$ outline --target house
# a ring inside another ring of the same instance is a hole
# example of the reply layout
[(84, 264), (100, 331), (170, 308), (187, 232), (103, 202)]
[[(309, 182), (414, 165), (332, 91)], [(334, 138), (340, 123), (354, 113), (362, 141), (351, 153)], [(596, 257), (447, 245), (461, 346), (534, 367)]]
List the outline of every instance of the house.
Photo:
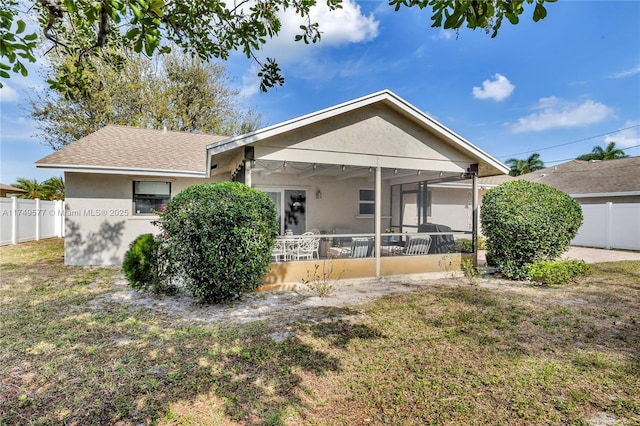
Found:
[(7, 185), (0, 183), (0, 197), (7, 197), (13, 195), (15, 195), (26, 194), (28, 191), (8, 185)]
[(620, 159), (601, 161), (588, 161), (574, 160), (520, 176), (517, 178), (535, 182), (542, 183), (558, 189), (568, 194), (581, 204), (599, 204), (608, 202), (617, 203), (640, 203), (640, 157), (629, 157)]
[[(408, 240), (407, 234), (416, 234), (426, 222), (448, 225), (455, 237), (474, 238), (477, 220), (466, 221), (463, 228), (448, 221), (446, 199), (440, 200), (432, 190), (433, 185), (464, 180), (476, 182), (478, 177), (507, 174), (508, 167), (391, 92), (386, 90), (232, 138), (115, 126), (108, 126), (38, 161), (37, 168), (64, 171), (66, 186), (66, 222), (65, 263), (76, 265), (118, 265), (130, 242), (141, 233), (159, 231), (154, 225), (155, 213), (175, 194), (191, 184), (231, 180), (245, 183), (269, 194), (278, 209), (281, 234), (300, 235), (312, 229), (324, 231), (334, 243), (348, 244), (352, 237), (368, 237), (375, 243), (365, 259), (348, 259), (347, 276), (374, 276), (430, 271), (438, 264), (439, 256), (382, 256), (402, 251), (386, 247), (393, 241)], [(310, 266), (308, 262), (274, 262), (268, 282), (297, 281)], [(473, 197), (469, 211), (476, 212), (477, 197)]]

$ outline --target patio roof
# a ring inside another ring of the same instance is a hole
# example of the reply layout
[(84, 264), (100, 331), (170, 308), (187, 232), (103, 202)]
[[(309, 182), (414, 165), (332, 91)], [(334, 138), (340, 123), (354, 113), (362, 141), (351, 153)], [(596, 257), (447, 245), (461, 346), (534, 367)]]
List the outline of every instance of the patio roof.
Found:
[[(255, 159), (285, 162), (299, 162), (354, 166), (362, 168), (370, 167), (399, 168), (415, 170), (435, 170), (453, 173), (463, 171), (476, 162), (479, 166), (479, 177), (506, 174), (509, 169), (499, 161), (390, 91), (384, 90), (379, 92), (235, 137), (208, 145), (208, 154), (217, 158), (224, 153), (236, 152), (247, 146), (255, 147)], [(213, 159), (212, 164), (219, 162)]]

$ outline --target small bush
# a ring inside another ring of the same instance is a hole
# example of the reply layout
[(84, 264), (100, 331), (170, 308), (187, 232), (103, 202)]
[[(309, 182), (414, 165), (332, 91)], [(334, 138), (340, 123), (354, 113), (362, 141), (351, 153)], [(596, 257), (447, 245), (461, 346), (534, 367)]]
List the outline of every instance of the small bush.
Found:
[(537, 282), (543, 285), (552, 285), (565, 284), (575, 280), (576, 278), (587, 275), (591, 272), (591, 267), (583, 261), (573, 260), (566, 260), (564, 261), (542, 261), (534, 263), (527, 268), (527, 278), (532, 281)]
[[(470, 253), (473, 251), (472, 240), (465, 238), (455, 239), (455, 243), (454, 250), (455, 252)], [(486, 250), (485, 240), (482, 235), (478, 235), (477, 240), (477, 246), (478, 244), (477, 250)]]
[(134, 288), (145, 290), (151, 290), (155, 292), (172, 292), (176, 289), (168, 283), (167, 264), (165, 253), (162, 244), (161, 237), (150, 234), (142, 234), (131, 243), (128, 250), (125, 254), (122, 266), (124, 273), (129, 285)]
[(482, 200), (481, 217), (483, 233), (486, 238), (487, 260), (493, 266), (498, 267), (503, 275), (516, 279), (526, 278), (526, 270), (529, 265), (539, 261), (557, 259), (569, 246), (570, 242), (575, 236), (582, 222), (582, 210), (580, 205), (568, 195), (547, 185), (521, 180), (517, 180), (500, 185), (488, 191)]
[(270, 263), (271, 254), (278, 228), (275, 205), (266, 194), (240, 183), (225, 182), (221, 183), (194, 185), (177, 194), (168, 204), (159, 221), (164, 231), (170, 260), (177, 274), (184, 279), (184, 284), (194, 297), (209, 303), (216, 303), (238, 299), (246, 292), (253, 291), (261, 283)]

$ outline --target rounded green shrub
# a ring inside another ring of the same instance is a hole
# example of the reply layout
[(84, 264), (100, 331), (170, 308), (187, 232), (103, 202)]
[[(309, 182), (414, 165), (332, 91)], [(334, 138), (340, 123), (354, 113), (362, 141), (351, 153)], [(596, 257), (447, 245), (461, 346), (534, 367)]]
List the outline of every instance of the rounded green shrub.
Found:
[(567, 194), (546, 185), (522, 180), (518, 180), (502, 184), (488, 191), (483, 198), (480, 217), (483, 233), (486, 237), (487, 259), (490, 264), (498, 268), (507, 277), (518, 279), (526, 278), (527, 266), (539, 261), (556, 259), (568, 248), (571, 241), (575, 236), (583, 220), (581, 206)]
[(128, 250), (125, 254), (122, 265), (123, 271), (128, 282), (131, 287), (145, 290), (150, 289), (156, 292), (163, 291), (164, 287), (162, 282), (163, 278), (164, 263), (162, 259), (160, 238), (150, 234), (142, 234), (131, 243)]
[(246, 292), (252, 291), (261, 283), (270, 263), (271, 253), (278, 230), (276, 207), (266, 194), (239, 183), (225, 182), (194, 185), (177, 194), (168, 204), (159, 222), (164, 232), (170, 260), (175, 270), (184, 281), (186, 287), (194, 297), (209, 303), (216, 303), (238, 299)]

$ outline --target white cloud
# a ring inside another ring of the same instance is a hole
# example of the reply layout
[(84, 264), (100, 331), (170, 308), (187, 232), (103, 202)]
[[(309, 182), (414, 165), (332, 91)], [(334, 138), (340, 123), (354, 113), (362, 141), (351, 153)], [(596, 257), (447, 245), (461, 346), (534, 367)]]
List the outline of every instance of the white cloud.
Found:
[(634, 67), (627, 70), (621, 71), (613, 74), (608, 77), (616, 79), (629, 77), (638, 74), (640, 74), (640, 64), (639, 64)]
[(449, 40), (454, 39), (456, 38), (458, 34), (455, 30), (451, 30), (439, 29), (439, 31), (435, 34), (430, 36), (431, 41), (432, 40)]
[(0, 88), (0, 103), (11, 103), (16, 101), (20, 98), (18, 92), (9, 85), (5, 81), (2, 88)]
[(482, 84), (482, 88), (474, 86), (472, 92), (475, 99), (492, 99), (496, 101), (501, 101), (509, 97), (513, 93), (515, 86), (504, 76), (498, 73), (493, 76), (494, 80), (485, 80)]
[(591, 100), (586, 100), (580, 103), (567, 101), (553, 96), (552, 97), (540, 98), (538, 104), (533, 108), (540, 111), (527, 116), (520, 118), (514, 123), (510, 125), (511, 129), (514, 133), (520, 133), (542, 131), (554, 128), (558, 128), (581, 127), (600, 122), (609, 117), (614, 115), (613, 109), (599, 102)]
[(640, 145), (640, 128), (636, 126), (640, 126), (640, 120), (632, 121), (634, 120), (628, 120), (624, 125), (625, 130), (623, 130), (613, 135), (608, 135), (604, 138), (606, 143), (615, 142), (617, 148), (625, 148), (634, 147)]
[[(323, 64), (327, 62), (318, 54), (323, 48), (341, 46), (349, 44), (368, 42), (378, 36), (379, 22), (373, 14), (363, 15), (360, 6), (353, 0), (346, 0), (342, 2), (342, 8), (331, 11), (325, 3), (319, 3), (310, 10), (311, 22), (317, 22), (321, 33), (321, 42), (307, 44), (295, 41), (295, 36), (301, 32), (300, 26), (306, 23), (292, 10), (283, 11), (280, 15), (282, 27), (278, 36), (269, 40), (258, 54), (262, 60), (267, 57), (275, 58), (285, 74), (292, 64), (302, 64), (311, 62), (315, 64)], [(259, 80), (250, 75), (256, 73), (253, 66), (243, 78), (243, 85), (242, 92), (250, 95), (256, 93), (259, 85)]]

